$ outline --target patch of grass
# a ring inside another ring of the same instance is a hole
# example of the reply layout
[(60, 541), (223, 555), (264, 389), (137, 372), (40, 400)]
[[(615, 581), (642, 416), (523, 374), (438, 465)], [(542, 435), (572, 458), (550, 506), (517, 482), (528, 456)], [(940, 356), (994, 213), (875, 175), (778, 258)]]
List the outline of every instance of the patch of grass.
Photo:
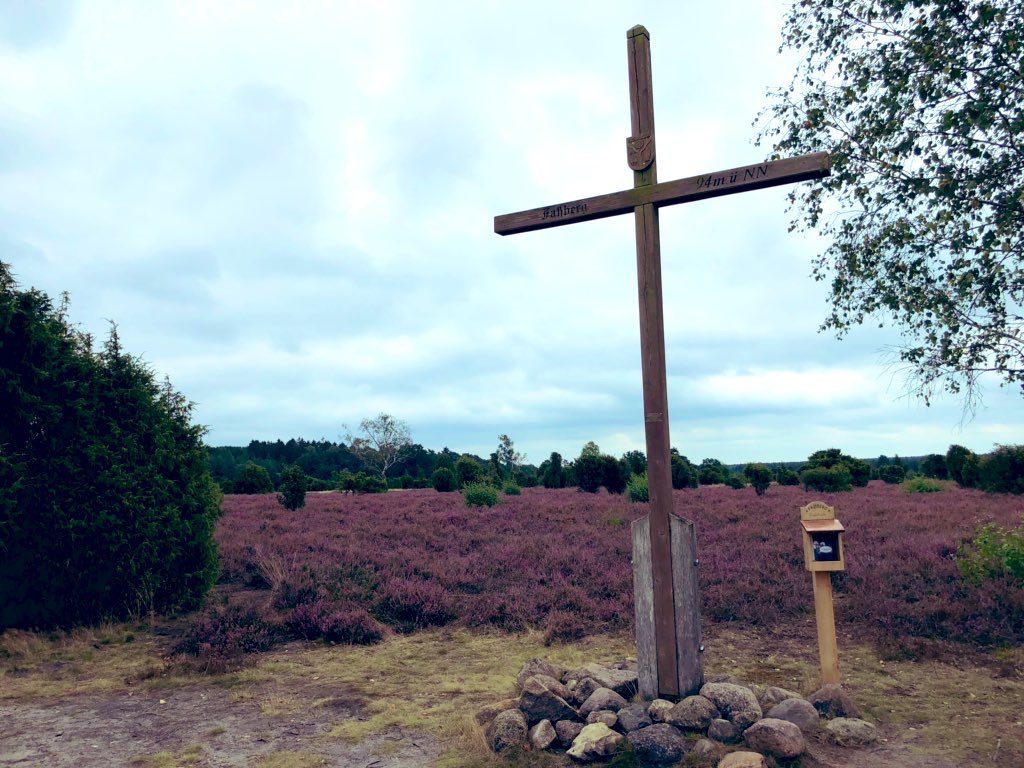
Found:
[(328, 758), (324, 756), (306, 752), (296, 752), (275, 752), (260, 758), (254, 764), (260, 768), (315, 768), (319, 766), (324, 766), (329, 764)]
[(135, 623), (97, 625), (63, 632), (36, 633), (10, 629), (0, 634), (0, 700), (11, 699), (60, 697), (76, 693), (100, 693), (126, 689), (141, 681), (154, 681), (167, 672), (167, 666), (163, 659), (163, 642), (149, 630)]
[(227, 728), (223, 726), (218, 726), (214, 728), (207, 731), (205, 735), (210, 738), (222, 735), (227, 732)]
[[(874, 647), (840, 635), (839, 652), (842, 683), (870, 721), (912, 740), (923, 753), (938, 751), (967, 765), (983, 759), (987, 764), (1001, 739), (1000, 756), (1006, 765), (1024, 765), (1024, 722), (1019, 715), (1024, 705), (1024, 666), (1016, 667), (1012, 677), (961, 661), (893, 661), (882, 658)], [(742, 680), (785, 687), (807, 695), (821, 686), (813, 619), (805, 626), (773, 631), (736, 630), (720, 625), (705, 631), (706, 671), (733, 673)], [(986, 655), (993, 665), (1007, 665), (1006, 659), (1024, 660), (1024, 651)]]
[(487, 750), (481, 731), (472, 718), (480, 707), (515, 694), (515, 677), (525, 660), (541, 656), (570, 668), (595, 660), (611, 661), (629, 657), (634, 651), (627, 637), (592, 637), (571, 646), (545, 647), (541, 632), (510, 636), (502, 633), (481, 633), (458, 629), (440, 629), (392, 638), (377, 646), (313, 647), (301, 654), (274, 654), (262, 660), (257, 666), (237, 673), (239, 679), (252, 684), (271, 684), (279, 691), (286, 680), (298, 677), (309, 679), (310, 669), (315, 669), (321, 686), (346, 689), (367, 701), (363, 719), (346, 718), (333, 728), (330, 735), (354, 743), (394, 728), (424, 732), (438, 739), (441, 749), (438, 765), (443, 767), (504, 765)]
[(131, 765), (140, 768), (177, 768), (181, 766), (191, 766), (202, 765), (205, 746), (198, 744), (193, 744), (176, 754), (164, 751), (150, 755), (140, 755), (132, 760)]

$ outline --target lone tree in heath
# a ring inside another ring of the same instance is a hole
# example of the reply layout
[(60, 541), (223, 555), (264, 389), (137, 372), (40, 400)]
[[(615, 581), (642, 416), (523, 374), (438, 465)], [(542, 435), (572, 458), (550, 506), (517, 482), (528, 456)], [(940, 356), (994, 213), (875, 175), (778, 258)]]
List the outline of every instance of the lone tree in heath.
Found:
[(831, 286), (831, 309), (822, 326), (840, 336), (870, 319), (899, 328), (905, 338), (898, 358), (909, 374), (910, 390), (927, 401), (937, 388), (963, 395), (966, 406), (974, 406), (978, 377), (989, 372), (1006, 384), (1024, 385), (1024, 146), (1024, 5), (1018, 0), (836, 0), (832, 2), (794, 2), (785, 22), (782, 48), (800, 51), (805, 57), (789, 88), (771, 91), (772, 106), (762, 114), (762, 138), (773, 142), (775, 153), (828, 151), (833, 163), (831, 176), (816, 185), (795, 187), (789, 196), (796, 214), (793, 229), (818, 229), (830, 244), (814, 261), (813, 276)]
[(401, 460), (406, 451), (412, 446), (410, 431), (406, 423), (386, 413), (380, 413), (375, 419), (362, 419), (359, 426), (360, 434), (355, 436), (346, 428), (345, 440), (349, 445), (349, 449), (368, 468), (380, 474), (381, 478), (386, 481), (388, 470)]

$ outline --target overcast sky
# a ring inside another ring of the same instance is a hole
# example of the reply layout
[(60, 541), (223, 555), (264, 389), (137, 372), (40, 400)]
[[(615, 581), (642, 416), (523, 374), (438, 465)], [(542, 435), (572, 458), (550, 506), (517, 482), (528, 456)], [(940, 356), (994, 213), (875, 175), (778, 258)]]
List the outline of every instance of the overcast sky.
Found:
[[(486, 455), (506, 432), (535, 464), (554, 450), (573, 457), (589, 439), (613, 454), (644, 447), (633, 221), (630, 215), (504, 238), (493, 234), (493, 215), (629, 188), (625, 141), (630, 132), (625, 31), (641, 22), (651, 32), (660, 181), (757, 162), (768, 153), (752, 142), (767, 87), (787, 84), (795, 62), (777, 54), (785, 3), (770, 1), (628, 3), (620, 2), (82, 2), (0, 0), (0, 259), (10, 263), (23, 286), (72, 294), (71, 319), (100, 336), (114, 319), (125, 346), (192, 399), (212, 446), (291, 437), (339, 439), (345, 428), (384, 410), (407, 422), (417, 443)], [(983, 452), (998, 442), (1019, 442), (1024, 419), (1018, 392), (989, 386), (975, 418), (963, 424), (960, 401), (940, 398), (931, 408), (904, 397), (905, 381), (886, 359), (899, 334), (869, 327), (841, 341), (816, 331), (826, 312), (824, 288), (809, 277), (819, 241), (788, 229), (785, 187), (662, 209), (661, 230), (672, 443), (693, 460), (797, 460), (832, 445), (863, 457), (943, 451), (953, 441)]]

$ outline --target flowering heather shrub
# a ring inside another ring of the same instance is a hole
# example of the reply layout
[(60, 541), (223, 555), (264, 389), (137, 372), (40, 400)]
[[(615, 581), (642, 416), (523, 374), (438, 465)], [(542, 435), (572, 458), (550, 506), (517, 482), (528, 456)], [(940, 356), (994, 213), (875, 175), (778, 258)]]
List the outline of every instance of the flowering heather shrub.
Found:
[[(630, 522), (646, 511), (623, 496), (578, 493), (575, 489), (527, 488), (484, 515), (465, 507), (460, 496), (419, 489), (384, 495), (333, 494), (310, 496), (303, 511), (285, 512), (271, 496), (227, 496), (217, 534), (222, 563), (222, 582), (253, 584), (255, 541), (263, 558), (283, 563), (286, 571), (274, 595), (276, 610), (288, 611), (319, 600), (337, 612), (358, 609), (400, 632), (449, 622), (511, 630), (533, 627), (549, 633), (552, 641), (630, 627), (633, 621)], [(970, 584), (957, 569), (956, 550), (982, 524), (1017, 525), (1024, 510), (1024, 498), (958, 488), (939, 494), (910, 494), (875, 480), (868, 487), (838, 494), (805, 493), (800, 487), (779, 486), (763, 497), (710, 486), (674, 491), (675, 511), (697, 523), (703, 613), (707, 619), (771, 626), (813, 617), (811, 582), (803, 564), (798, 508), (818, 498), (833, 506), (846, 528), (847, 572), (834, 574), (837, 623), (883, 640), (918, 637), (989, 643), (1024, 641), (1024, 587), (1005, 578)]]
[(442, 585), (435, 582), (400, 578), (392, 578), (387, 581), (378, 593), (376, 611), (381, 617), (397, 627), (401, 631), (408, 632), (432, 626), (442, 626), (454, 620), (457, 616), (451, 606), (450, 597)]
[(222, 610), (211, 610), (204, 613), (190, 626), (184, 637), (173, 650), (177, 653), (183, 653), (203, 658), (206, 671), (221, 672), (231, 667), (233, 663), (248, 654), (266, 650), (284, 638), (281, 627), (269, 622), (252, 607), (230, 606)]
[(331, 642), (353, 644), (374, 644), (383, 637), (383, 628), (365, 610), (358, 608), (338, 609), (323, 600), (318, 600), (312, 603), (301, 604), (294, 608), (287, 619), (287, 626), (293, 636), (309, 640), (325, 639)]

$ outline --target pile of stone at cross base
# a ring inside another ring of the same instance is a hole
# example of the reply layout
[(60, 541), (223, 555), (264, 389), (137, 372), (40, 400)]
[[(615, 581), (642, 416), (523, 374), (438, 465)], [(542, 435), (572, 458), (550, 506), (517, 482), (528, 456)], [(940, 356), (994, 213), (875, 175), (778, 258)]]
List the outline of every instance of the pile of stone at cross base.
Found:
[(879, 740), (876, 728), (861, 718), (857, 706), (840, 686), (826, 686), (807, 697), (775, 686), (744, 685), (731, 676), (712, 676), (698, 693), (675, 702), (659, 698), (649, 703), (638, 700), (636, 662), (626, 661), (606, 665), (588, 664), (571, 672), (538, 658), (526, 663), (516, 678), (520, 696), (487, 707), (476, 714), (492, 752), (562, 750), (580, 763), (602, 760), (630, 748), (641, 765), (671, 765), (691, 754), (704, 756), (698, 763), (719, 768), (763, 768), (766, 756), (787, 761), (806, 752), (808, 737), (848, 747), (865, 747)]

